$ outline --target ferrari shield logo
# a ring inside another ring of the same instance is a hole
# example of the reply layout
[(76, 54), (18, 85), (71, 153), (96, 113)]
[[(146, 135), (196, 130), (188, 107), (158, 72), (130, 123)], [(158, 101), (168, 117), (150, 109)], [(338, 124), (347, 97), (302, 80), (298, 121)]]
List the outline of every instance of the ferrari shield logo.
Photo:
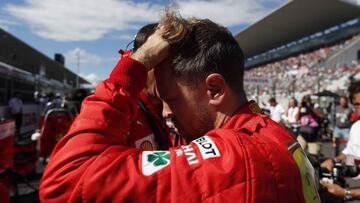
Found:
[(154, 134), (151, 134), (147, 136), (142, 138), (135, 141), (135, 144), (136, 148), (145, 150), (149, 151), (157, 149), (157, 146)]
[(145, 176), (149, 176), (160, 170), (164, 168), (170, 164), (170, 152), (168, 151), (143, 151), (142, 156), (142, 171)]

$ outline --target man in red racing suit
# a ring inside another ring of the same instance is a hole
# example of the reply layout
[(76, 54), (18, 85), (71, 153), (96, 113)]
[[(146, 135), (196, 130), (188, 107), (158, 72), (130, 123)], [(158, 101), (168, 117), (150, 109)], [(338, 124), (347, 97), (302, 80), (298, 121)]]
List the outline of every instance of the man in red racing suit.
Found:
[[(312, 169), (298, 144), (289, 133), (272, 120), (261, 114), (256, 102), (245, 102), (217, 127), (196, 138), (188, 145), (171, 148), (167, 151), (146, 151), (127, 147), (130, 129), (138, 112), (137, 99), (146, 81), (147, 71), (164, 60), (168, 53), (169, 45), (164, 39), (163, 31), (159, 30), (132, 57), (123, 57), (113, 71), (109, 79), (99, 84), (94, 95), (88, 97), (82, 104), (82, 112), (75, 120), (69, 132), (57, 145), (44, 172), (40, 187), (40, 199), (44, 202), (184, 202), (289, 202), (319, 202), (318, 194), (315, 190)], [(214, 86), (223, 87), (218, 95), (223, 92), (218, 98), (231, 93), (218, 75), (208, 76), (207, 81), (219, 81)], [(200, 20), (191, 25), (207, 30), (209, 26), (210, 34), (218, 29), (212, 22)], [(213, 76), (221, 80), (211, 80)], [(216, 104), (217, 99), (209, 101)], [(167, 72), (164, 68), (158, 70)]]

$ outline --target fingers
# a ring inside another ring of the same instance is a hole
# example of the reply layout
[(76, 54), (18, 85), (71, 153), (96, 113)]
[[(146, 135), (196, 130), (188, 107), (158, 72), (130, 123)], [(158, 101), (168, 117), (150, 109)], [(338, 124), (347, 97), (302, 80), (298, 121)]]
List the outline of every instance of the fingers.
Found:
[(137, 60), (144, 65), (147, 69), (148, 70), (150, 70), (160, 63), (168, 56), (169, 52), (169, 44), (161, 35), (162, 29), (161, 31), (161, 28), (155, 31), (147, 40), (131, 57)]
[(173, 13), (167, 13), (165, 18), (161, 21), (155, 31), (147, 40), (131, 57), (139, 61), (149, 70), (153, 68), (163, 61), (164, 59), (168, 57), (170, 50), (170, 44), (173, 51), (178, 49), (181, 45), (187, 36), (190, 30), (188, 22), (184, 19), (180, 17)]
[(174, 13), (167, 13), (167, 16), (161, 20), (159, 24), (158, 29), (161, 33), (161, 36), (166, 40), (172, 45), (176, 44), (182, 41), (187, 35), (189, 31), (189, 22)]
[(337, 197), (341, 197), (341, 198), (345, 197), (345, 189), (338, 185), (329, 183), (325, 181), (322, 181), (321, 179), (320, 183), (329, 193), (335, 195)]
[(155, 32), (157, 32), (160, 36), (164, 36), (163, 35), (165, 32), (165, 27), (163, 25), (159, 24)]

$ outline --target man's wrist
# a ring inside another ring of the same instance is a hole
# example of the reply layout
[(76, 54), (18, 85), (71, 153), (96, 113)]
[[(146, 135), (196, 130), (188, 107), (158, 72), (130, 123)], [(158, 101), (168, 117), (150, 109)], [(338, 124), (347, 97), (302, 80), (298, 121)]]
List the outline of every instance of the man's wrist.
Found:
[(345, 191), (345, 195), (344, 200), (347, 201), (351, 201), (353, 199), (352, 192), (351, 188), (346, 188)]
[(109, 79), (105, 81), (108, 82), (115, 84), (119, 84), (124, 88), (128, 90), (128, 92), (135, 96), (137, 96), (140, 91), (144, 88), (147, 78), (147, 72), (145, 66), (140, 62), (131, 58), (127, 57), (122, 57), (114, 69), (111, 73)]
[(150, 59), (149, 61), (149, 56), (145, 53), (141, 51), (136, 51), (138, 52), (133, 53), (131, 57), (132, 58), (144, 65), (147, 70), (149, 70), (151, 66)]

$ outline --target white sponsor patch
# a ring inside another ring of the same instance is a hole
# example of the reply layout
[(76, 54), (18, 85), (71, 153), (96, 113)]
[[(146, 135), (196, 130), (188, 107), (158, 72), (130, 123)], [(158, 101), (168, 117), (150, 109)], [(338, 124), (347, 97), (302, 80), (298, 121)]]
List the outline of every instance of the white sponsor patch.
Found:
[(139, 149), (148, 150), (155, 150), (157, 147), (155, 140), (155, 138), (154, 134), (151, 134), (147, 136), (142, 138), (135, 141), (135, 147)]
[(219, 151), (216, 145), (212, 140), (212, 139), (207, 136), (203, 136), (193, 141), (198, 147), (203, 158), (204, 159), (212, 158), (215, 157), (219, 157), (221, 156)]
[(170, 164), (170, 152), (168, 151), (143, 151), (142, 154), (142, 172), (145, 176), (149, 176), (160, 170), (164, 168)]

